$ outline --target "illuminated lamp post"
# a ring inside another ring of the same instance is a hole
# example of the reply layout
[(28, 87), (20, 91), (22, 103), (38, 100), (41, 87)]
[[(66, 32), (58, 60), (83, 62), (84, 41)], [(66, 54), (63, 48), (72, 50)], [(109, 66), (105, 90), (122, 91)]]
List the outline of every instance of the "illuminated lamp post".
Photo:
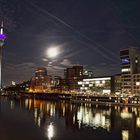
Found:
[(1, 23), (0, 34), (0, 93), (2, 90), (2, 48), (4, 44), (4, 42), (6, 38), (5, 34), (3, 32), (3, 22)]

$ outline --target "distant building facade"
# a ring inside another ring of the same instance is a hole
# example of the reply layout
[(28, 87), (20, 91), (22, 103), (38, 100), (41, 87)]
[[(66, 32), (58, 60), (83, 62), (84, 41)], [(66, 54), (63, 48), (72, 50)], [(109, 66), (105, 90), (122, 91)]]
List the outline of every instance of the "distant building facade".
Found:
[(15, 91), (19, 93), (21, 92), (25, 92), (29, 91), (30, 86), (31, 82), (28, 80), (29, 81), (24, 81), (20, 83), (16, 84), (15, 83), (10, 86), (6, 87), (5, 90), (8, 91)]
[(114, 75), (116, 76), (100, 77), (96, 77), (88, 79), (83, 79), (83, 80), (78, 82), (78, 84), (80, 87), (80, 91), (83, 93), (87, 93), (95, 95), (101, 95), (99, 96), (106, 95), (113, 95), (118, 93), (119, 94), (120, 94), (121, 88), (121, 75)]
[(136, 73), (138, 74), (133, 74), (132, 81), (133, 81), (132, 86), (132, 90), (134, 95), (139, 96), (140, 96), (140, 73)]
[(50, 90), (51, 90), (52, 80), (52, 76), (48, 75), (47, 76), (47, 72), (46, 68), (40, 67), (35, 71), (35, 75), (36, 76), (32, 77), (31, 81), (30, 92), (46, 92)]
[(98, 77), (100, 78), (85, 79), (83, 79), (83, 81), (78, 82), (78, 84), (80, 87), (81, 92), (83, 93), (87, 93), (95, 95), (98, 94), (103, 95), (107, 94), (108, 96), (111, 92), (111, 77)]
[(113, 76), (111, 76), (112, 80), (112, 84), (111, 82), (112, 86), (111, 85), (112, 88), (112, 93), (118, 95), (122, 94), (121, 93), (121, 74), (117, 74)]
[(134, 94), (135, 86), (133, 86), (134, 84), (134, 79), (136, 80), (138, 79), (135, 79), (133, 75), (136, 74), (140, 73), (140, 54), (139, 49), (135, 48), (127, 48), (125, 49), (121, 49), (120, 51), (121, 67), (121, 82), (122, 84), (121, 91), (123, 95), (129, 95)]
[(64, 72), (64, 79), (61, 80), (60, 84), (62, 88), (62, 90), (66, 90), (70, 92), (74, 91), (73, 92), (76, 90), (76, 91), (79, 90), (78, 81), (82, 80), (83, 78), (83, 66), (77, 65), (75, 66), (74, 66), (70, 68), (65, 69)]
[(74, 66), (70, 68), (65, 69), (64, 72), (64, 78), (67, 79), (76, 79), (74, 80), (78, 79), (82, 79), (83, 77), (83, 66), (77, 65), (78, 66)]

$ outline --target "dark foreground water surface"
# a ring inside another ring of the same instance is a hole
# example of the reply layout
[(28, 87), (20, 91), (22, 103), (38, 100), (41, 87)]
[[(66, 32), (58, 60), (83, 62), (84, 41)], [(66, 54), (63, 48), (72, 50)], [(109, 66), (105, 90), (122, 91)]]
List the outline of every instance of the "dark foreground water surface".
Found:
[(14, 100), (7, 98), (1, 98), (0, 113), (0, 140), (140, 140), (140, 108), (130, 107), (132, 108), (124, 107), (119, 107), (115, 106), (113, 107), (88, 104), (71, 103), (67, 101), (47, 101), (27, 99), (23, 100)]

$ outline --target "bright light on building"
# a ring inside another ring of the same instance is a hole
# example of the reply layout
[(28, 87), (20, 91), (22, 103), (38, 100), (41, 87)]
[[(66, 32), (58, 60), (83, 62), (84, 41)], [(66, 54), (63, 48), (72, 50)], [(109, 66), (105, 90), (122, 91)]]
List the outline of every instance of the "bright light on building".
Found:
[(110, 94), (111, 92), (111, 90), (104, 89), (103, 92), (103, 94)]
[(125, 72), (130, 72), (132, 70), (129, 68), (124, 68), (120, 71)]
[(86, 84), (89, 84), (89, 81), (87, 81)]
[(83, 81), (94, 81), (107, 80), (111, 80), (111, 77), (105, 77), (103, 78), (97, 78), (87, 79), (83, 79)]
[(89, 87), (93, 87), (93, 84), (89, 84)]
[(78, 82), (78, 85), (82, 85), (83, 82)]
[(100, 84), (100, 81), (95, 81), (96, 84)]
[(86, 90), (89, 88), (85, 87), (85, 91)]
[(102, 83), (105, 84), (105, 80), (103, 80)]
[(122, 59), (122, 61), (121, 59), (122, 63), (128, 63), (130, 61), (127, 59)]
[(139, 86), (140, 84), (140, 82), (136, 82), (136, 85)]
[(13, 81), (12, 80), (12, 85), (16, 85), (17, 84)]
[(116, 95), (120, 95), (120, 92), (115, 92)]
[(80, 87), (81, 90), (84, 90), (84, 87)]
[(138, 60), (136, 58), (135, 63), (138, 63)]

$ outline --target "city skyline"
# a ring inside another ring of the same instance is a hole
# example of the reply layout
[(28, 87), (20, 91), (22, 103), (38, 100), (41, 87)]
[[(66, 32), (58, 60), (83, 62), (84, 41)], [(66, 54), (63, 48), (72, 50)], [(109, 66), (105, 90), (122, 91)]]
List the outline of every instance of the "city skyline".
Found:
[[(120, 1), (116, 2), (112, 2), (111, 0), (106, 1), (96, 1), (98, 0), (90, 1), (65, 1), (42, 1), (40, 2), (31, 0), (30, 2), (25, 0), (21, 2), (13, 0), (13, 3), (8, 3), (8, 0), (3, 1), (1, 0), (0, 5), (2, 7), (0, 11), (0, 20), (4, 19), (5, 25), (5, 32), (8, 37), (4, 45), (3, 72), (3, 81), (5, 85), (9, 85), (13, 81), (19, 82), (24, 80), (28, 80), (33, 74), (36, 67), (45, 66), (50, 74), (53, 72), (57, 75), (62, 75), (65, 68), (70, 67), (75, 64), (80, 64), (92, 70), (95, 75), (111, 75), (120, 72), (120, 65), (119, 52), (121, 48), (132, 46), (139, 46), (139, 25), (140, 21), (138, 17), (139, 9), (139, 1), (134, 1), (125, 3)], [(46, 53), (47, 49), (52, 46), (57, 46), (61, 50), (59, 55), (54, 59), (48, 58)]]
[(3, 140), (47, 140), (86, 140), (99, 140), (103, 139), (112, 140), (140, 140), (140, 40), (139, 42), (140, 34), (140, 0), (48, 0), (0, 0), (0, 125), (0, 138)]

